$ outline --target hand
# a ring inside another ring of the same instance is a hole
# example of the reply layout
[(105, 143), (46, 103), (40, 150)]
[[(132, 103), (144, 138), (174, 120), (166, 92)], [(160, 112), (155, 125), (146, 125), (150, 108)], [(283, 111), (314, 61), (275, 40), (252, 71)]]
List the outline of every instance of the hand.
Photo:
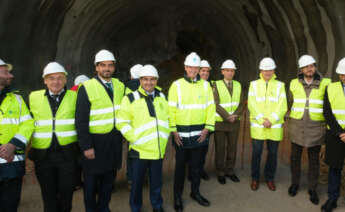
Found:
[(271, 128), (271, 124), (272, 125), (270, 121), (266, 118), (265, 117), (264, 122), (263, 124), (265, 128)]
[(200, 136), (197, 140), (200, 144), (202, 142), (205, 141), (206, 138), (208, 134), (208, 129), (203, 129)]
[(174, 140), (177, 146), (183, 146), (182, 140), (179, 134), (177, 133), (179, 132), (173, 132)]
[(0, 148), (0, 157), (8, 161), (8, 162), (12, 162), (14, 158), (14, 154), (16, 147), (16, 146), (10, 143), (6, 143), (8, 144), (1, 145)]
[(94, 148), (89, 149), (84, 151), (84, 156), (88, 159), (93, 160), (91, 159), (95, 159), (95, 155)]
[(231, 123), (235, 122), (238, 117), (238, 115), (230, 115), (227, 119), (227, 121)]
[(343, 141), (345, 144), (345, 133), (340, 134), (339, 136), (342, 142)]

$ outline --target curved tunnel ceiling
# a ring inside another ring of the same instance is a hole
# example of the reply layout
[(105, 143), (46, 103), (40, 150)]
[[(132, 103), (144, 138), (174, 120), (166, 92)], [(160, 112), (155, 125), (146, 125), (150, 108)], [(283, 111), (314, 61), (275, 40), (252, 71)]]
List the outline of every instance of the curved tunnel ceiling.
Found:
[(183, 61), (186, 54), (192, 51), (198, 52), (202, 58), (208, 59), (213, 67), (212, 77), (216, 79), (220, 77), (218, 70), (223, 60), (233, 58), (239, 67), (237, 78), (246, 85), (258, 75), (257, 64), (263, 56), (272, 56), (278, 64), (277, 76), (286, 82), (297, 75), (296, 62), (299, 56), (306, 53), (311, 54), (319, 61), (318, 67), (320, 72), (328, 76), (333, 76), (333, 70), (338, 60), (345, 55), (344, 30), (345, 16), (345, 0), (242, 0), (153, 0), (149, 1), (133, 0), (38, 0), (26, 1), (14, 0), (0, 2), (0, 24), (5, 27), (0, 27), (0, 57), (12, 62), (16, 66), (17, 86), (26, 89), (35, 89), (41, 87), (40, 83), (34, 83), (30, 81), (40, 81), (41, 71), (45, 64), (52, 60), (60, 61), (70, 72), (70, 83), (74, 76), (80, 73), (92, 75), (94, 53), (103, 48), (112, 50), (118, 60), (117, 76), (124, 80), (128, 79), (128, 69), (135, 63), (151, 63), (158, 67), (161, 75), (161, 84), (166, 87), (183, 73)]

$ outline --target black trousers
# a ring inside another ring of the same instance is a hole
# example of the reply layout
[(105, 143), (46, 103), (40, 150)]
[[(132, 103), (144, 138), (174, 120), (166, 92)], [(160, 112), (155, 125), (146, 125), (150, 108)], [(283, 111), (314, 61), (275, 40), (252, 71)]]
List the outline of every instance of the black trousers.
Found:
[(72, 160), (66, 160), (62, 152), (50, 152), (44, 160), (36, 161), (35, 164), (35, 170), (38, 181), (40, 185), (44, 206), (44, 212), (70, 212), (72, 208), (73, 190), (74, 192), (76, 173), (77, 165), (76, 161)]
[(3, 212), (17, 212), (17, 209), (20, 201), (22, 185), (22, 177), (18, 177), (20, 178), (9, 179), (11, 180), (0, 181), (0, 211)]
[[(86, 212), (110, 212), (109, 205), (111, 199), (112, 189), (112, 185), (115, 179), (116, 174), (116, 170), (112, 170), (101, 174), (90, 174), (86, 172), (83, 172), (84, 180), (84, 200), (85, 208)], [(98, 199), (97, 197), (98, 194)]]
[[(318, 145), (316, 146), (307, 148), (308, 152), (308, 186), (309, 190), (315, 190), (317, 187), (320, 170), (320, 161), (319, 156), (321, 147), (322, 146)], [(297, 144), (293, 143), (292, 142), (291, 157), (291, 168), (292, 180), (292, 184), (297, 184), (298, 186), (300, 182), (301, 172), (301, 159), (303, 148), (304, 147)]]
[(186, 163), (189, 163), (189, 169), (191, 180), (191, 192), (195, 194), (199, 194), (200, 180), (200, 176), (201, 168), (200, 164), (202, 160), (203, 152), (203, 147), (198, 147), (189, 149), (181, 147), (175, 146), (176, 152), (176, 162), (175, 166), (174, 187), (174, 197), (177, 198), (181, 198), (183, 193), (185, 177), (185, 171)]

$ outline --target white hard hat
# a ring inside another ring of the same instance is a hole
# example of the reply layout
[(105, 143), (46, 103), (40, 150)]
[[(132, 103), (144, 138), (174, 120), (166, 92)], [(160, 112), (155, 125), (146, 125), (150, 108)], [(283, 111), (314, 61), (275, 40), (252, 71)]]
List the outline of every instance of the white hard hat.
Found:
[(207, 60), (201, 60), (200, 65), (201, 68), (209, 68), (211, 70), (212, 69), (210, 65)]
[(147, 65), (143, 66), (143, 67), (140, 72), (139, 75), (141, 77), (149, 76), (158, 78), (159, 77), (158, 74), (157, 70), (154, 66), (150, 65)]
[(51, 62), (49, 63), (45, 66), (45, 67), (43, 71), (43, 75), (42, 76), (43, 78), (47, 75), (55, 73), (65, 73), (63, 74), (67, 75), (67, 73), (63, 66), (56, 62)]
[(114, 61), (114, 62), (116, 61), (114, 55), (110, 51), (106, 50), (102, 49), (104, 50), (100, 50), (95, 56), (95, 66), (98, 62), (107, 61)]
[(143, 67), (143, 65), (139, 64), (135, 64), (137, 65), (132, 66), (130, 70), (131, 77), (134, 79), (138, 79), (140, 77), (139, 73), (140, 75), (141, 70)]
[(224, 61), (221, 67), (221, 69), (237, 69), (235, 64), (232, 60), (228, 59), (229, 60)]
[(78, 85), (88, 80), (90, 80), (88, 79), (90, 78), (85, 75), (80, 75), (76, 77), (74, 81), (74, 85)]
[(201, 60), (199, 56), (200, 55), (198, 55), (194, 52), (191, 53), (185, 58), (184, 65), (194, 67), (200, 67), (200, 60)]
[(336, 70), (336, 73), (339, 74), (345, 74), (345, 58), (342, 58), (338, 63)]
[(263, 58), (260, 62), (259, 66), (259, 70), (274, 70), (276, 69), (276, 65), (273, 59), (269, 57), (265, 57), (267, 58)]
[(300, 57), (298, 62), (299, 68), (302, 68), (311, 64), (315, 64), (316, 62), (314, 58), (312, 56), (308, 55), (304, 55)]
[(1, 59), (0, 60), (0, 66), (7, 66), (8, 67), (8, 71), (11, 71), (13, 68), (14, 67), (10, 64), (6, 63)]

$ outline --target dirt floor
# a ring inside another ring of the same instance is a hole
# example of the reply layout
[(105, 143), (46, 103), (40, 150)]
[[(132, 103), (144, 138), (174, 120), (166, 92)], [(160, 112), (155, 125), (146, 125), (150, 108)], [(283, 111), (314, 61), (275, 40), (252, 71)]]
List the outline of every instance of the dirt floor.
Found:
[[(241, 180), (241, 183), (234, 183), (227, 179), (227, 185), (220, 185), (217, 181), (213, 170), (209, 171), (211, 177), (211, 181), (202, 181), (201, 188), (202, 194), (210, 200), (211, 206), (207, 208), (197, 205), (189, 196), (190, 189), (189, 182), (185, 184), (184, 200), (185, 206), (185, 211), (194, 212), (212, 211), (215, 212), (232, 211), (243, 212), (278, 212), (315, 212), (320, 211), (321, 204), (327, 199), (327, 185), (320, 185), (319, 192), (321, 201), (319, 205), (315, 206), (309, 202), (306, 183), (306, 172), (303, 173), (302, 183), (300, 191), (297, 196), (293, 198), (289, 197), (287, 192), (290, 181), (290, 171), (287, 165), (280, 162), (276, 177), (277, 187), (277, 191), (273, 192), (268, 190), (265, 184), (261, 184), (259, 190), (255, 192), (251, 191), (249, 186), (250, 180), (250, 171), (249, 166), (245, 166), (244, 169), (238, 169), (237, 172)], [(22, 212), (35, 212), (42, 211), (42, 203), (39, 186), (33, 176), (27, 175), (24, 182), (22, 198), (19, 211)], [(112, 212), (129, 212), (129, 193), (126, 184), (123, 180), (118, 183), (116, 191), (113, 193), (110, 208)], [(164, 178), (163, 197), (164, 201), (164, 207), (167, 212), (173, 211), (173, 203), (172, 188), (173, 176), (166, 175)], [(74, 195), (73, 204), (73, 212), (79, 212), (84, 211), (82, 190), (78, 190)], [(149, 200), (147, 185), (144, 190), (144, 197), (143, 212), (152, 211)], [(345, 206), (344, 197), (338, 201), (338, 208), (336, 212), (345, 211)], [(249, 165), (248, 161), (244, 163)]]

